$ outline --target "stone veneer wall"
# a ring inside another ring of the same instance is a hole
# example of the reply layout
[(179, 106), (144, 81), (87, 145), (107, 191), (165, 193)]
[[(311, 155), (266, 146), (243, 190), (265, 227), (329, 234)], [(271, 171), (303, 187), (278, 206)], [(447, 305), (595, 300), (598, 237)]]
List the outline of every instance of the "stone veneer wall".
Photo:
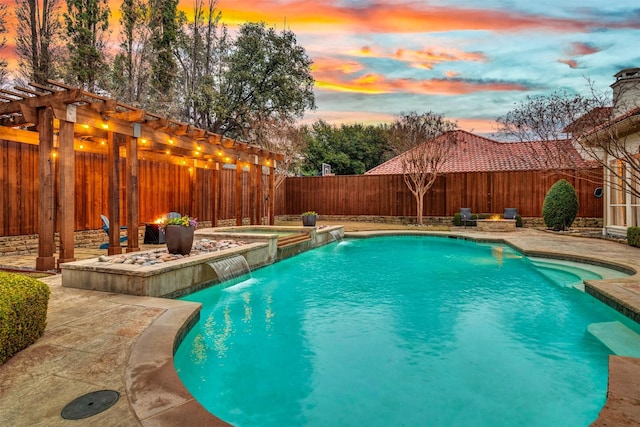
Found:
[[(416, 216), (402, 216), (398, 217), (382, 216), (350, 216), (324, 215), (318, 214), (318, 221), (324, 220), (328, 221), (337, 222), (341, 221), (348, 222), (365, 222), (391, 224), (406, 225), (416, 224)], [(602, 218), (575, 218), (572, 228), (603, 228), (603, 223)], [(453, 226), (453, 217), (428, 217), (426, 216), (422, 218), (425, 225), (440, 225)], [(524, 227), (537, 228), (546, 228), (542, 218), (532, 217), (530, 218), (523, 218), (523, 223)], [(283, 216), (278, 216), (277, 219), (285, 221), (301, 221), (300, 215), (287, 215)]]
[[(0, 265), (2, 255), (30, 255), (37, 254), (38, 248), (38, 234), (31, 235), (11, 236), (0, 237)], [(354, 222), (362, 222), (383, 223), (404, 225), (417, 223), (415, 217), (360, 216), (329, 216), (319, 215), (319, 220)], [(102, 229), (75, 232), (75, 247), (84, 248), (97, 248), (102, 244), (108, 242), (108, 238)], [(574, 228), (602, 228), (603, 224), (602, 218), (576, 218), (573, 225)], [(452, 217), (424, 217), (424, 224), (429, 225), (452, 225)], [(542, 218), (523, 218), (524, 227), (545, 228)], [(286, 216), (278, 216), (278, 220), (291, 221), (300, 220), (300, 215), (290, 215)], [(218, 226), (235, 226), (236, 219), (218, 221)], [(145, 228), (143, 224), (139, 228), (139, 243), (143, 242)], [(211, 227), (211, 221), (203, 221), (198, 224), (199, 228)], [(56, 232), (56, 252), (58, 249), (59, 236)], [(244, 219), (243, 223), (249, 226), (249, 219)], [(123, 232), (121, 236), (127, 234)]]

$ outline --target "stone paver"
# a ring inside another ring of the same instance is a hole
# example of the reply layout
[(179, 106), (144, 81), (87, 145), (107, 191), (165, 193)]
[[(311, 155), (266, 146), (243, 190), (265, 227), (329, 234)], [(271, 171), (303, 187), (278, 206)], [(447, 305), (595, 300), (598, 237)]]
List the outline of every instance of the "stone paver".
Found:
[[(54, 275), (41, 279), (52, 287), (45, 335), (33, 345), (15, 355), (0, 367), (0, 424), (15, 426), (59, 426), (76, 425), (125, 426), (226, 425), (222, 421), (209, 414), (186, 392), (173, 368), (172, 357), (174, 340), (181, 329), (192, 321), (198, 310), (197, 304), (179, 301), (124, 295), (61, 287), (61, 276)], [(640, 249), (605, 240), (559, 235), (530, 229), (494, 234), (461, 229), (446, 233), (429, 233), (484, 240), (502, 240), (531, 256), (551, 256), (609, 264), (640, 272)], [(640, 425), (640, 390), (637, 386), (640, 375), (640, 360), (613, 356), (610, 362), (609, 390), (607, 402), (594, 426)], [(113, 389), (122, 395), (113, 407), (84, 421), (62, 420), (60, 413), (65, 405), (80, 395), (102, 389)], [(629, 278), (595, 283), (601, 291), (610, 293), (640, 313), (640, 274)], [(35, 256), (0, 257), (0, 266), (34, 267)], [(76, 258), (96, 257), (105, 251), (76, 250)], [(360, 232), (346, 235), (365, 237), (372, 233)], [(382, 234), (408, 234), (403, 232), (382, 232)]]

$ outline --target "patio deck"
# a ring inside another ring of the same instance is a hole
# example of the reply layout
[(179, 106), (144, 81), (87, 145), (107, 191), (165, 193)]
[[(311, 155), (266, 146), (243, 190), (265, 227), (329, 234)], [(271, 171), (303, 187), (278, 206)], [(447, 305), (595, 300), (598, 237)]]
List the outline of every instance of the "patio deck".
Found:
[[(202, 409), (182, 385), (173, 368), (172, 358), (174, 341), (181, 328), (197, 314), (199, 304), (156, 298), (131, 296), (62, 287), (60, 274), (41, 279), (51, 286), (47, 328), (44, 335), (35, 344), (15, 355), (0, 367), (0, 418), (8, 425), (33, 425), (64, 426), (73, 422), (61, 418), (60, 413), (65, 405), (80, 395), (102, 389), (117, 390), (121, 396), (117, 403), (107, 410), (86, 420), (100, 426), (159, 425), (227, 425)], [(449, 232), (430, 232), (426, 233), (489, 241), (494, 240), (505, 241), (526, 254), (592, 261), (617, 265), (640, 272), (640, 249), (605, 240), (552, 234), (531, 229), (519, 229), (515, 232), (497, 235), (469, 229), (459, 229)], [(640, 391), (636, 385), (640, 374), (640, 359), (610, 356), (608, 400), (594, 426), (616, 425), (621, 426), (640, 424)], [(640, 314), (640, 273), (628, 279), (596, 282), (590, 284)], [(34, 256), (0, 257), (0, 266), (19, 268), (36, 265)], [(76, 249), (76, 258), (81, 259), (95, 257), (106, 251)], [(414, 234), (423, 231), (377, 231), (375, 234)], [(347, 233), (348, 236), (366, 237), (374, 232)]]

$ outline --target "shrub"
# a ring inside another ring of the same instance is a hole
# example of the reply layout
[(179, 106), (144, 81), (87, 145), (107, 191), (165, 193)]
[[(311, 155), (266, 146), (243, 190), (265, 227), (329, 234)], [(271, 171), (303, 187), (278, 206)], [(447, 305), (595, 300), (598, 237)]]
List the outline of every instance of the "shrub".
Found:
[(631, 246), (640, 247), (640, 227), (631, 227), (627, 228), (627, 243)]
[(543, 203), (542, 214), (545, 225), (555, 231), (564, 230), (571, 226), (578, 212), (579, 206), (578, 198), (575, 189), (570, 183), (563, 179), (561, 179), (554, 184), (549, 190), (546, 195)]
[[(453, 219), (453, 224), (456, 226), (460, 226), (464, 225), (462, 221), (462, 219), (460, 213), (455, 213)], [(472, 214), (471, 216), (471, 220), (467, 220), (466, 226), (475, 226), (476, 224), (475, 220), (479, 218), (477, 214)]]
[(0, 366), (11, 356), (35, 342), (44, 332), (46, 324), (46, 317), (48, 301), (50, 293), (49, 287), (44, 283), (36, 279), (17, 274), (0, 272)]

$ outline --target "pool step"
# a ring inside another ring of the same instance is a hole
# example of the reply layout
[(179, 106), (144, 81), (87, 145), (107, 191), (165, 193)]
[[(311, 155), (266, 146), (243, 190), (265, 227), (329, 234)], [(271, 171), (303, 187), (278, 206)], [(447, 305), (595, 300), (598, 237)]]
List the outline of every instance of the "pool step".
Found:
[(586, 328), (590, 333), (597, 338), (612, 351), (617, 355), (632, 357), (640, 357), (640, 335), (639, 335), (618, 321), (609, 322), (593, 323)]
[(279, 237), (278, 239), (277, 248), (281, 248), (304, 242), (312, 240), (310, 234), (306, 233), (297, 233), (299, 234), (288, 235), (290, 236)]

